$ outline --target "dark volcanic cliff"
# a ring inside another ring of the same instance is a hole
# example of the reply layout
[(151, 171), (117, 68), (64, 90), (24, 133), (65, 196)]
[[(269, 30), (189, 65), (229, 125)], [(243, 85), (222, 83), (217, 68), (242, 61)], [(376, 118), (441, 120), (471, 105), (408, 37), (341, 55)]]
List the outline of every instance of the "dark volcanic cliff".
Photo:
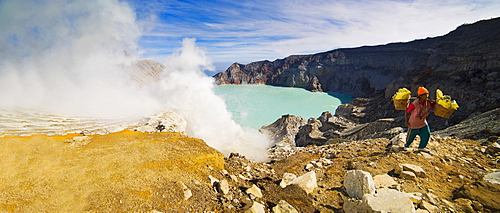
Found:
[[(363, 122), (372, 121), (379, 118), (401, 116), (399, 112), (392, 109), (391, 97), (400, 87), (406, 87), (413, 91), (420, 85), (427, 87), (431, 92), (431, 99), (437, 87), (456, 100), (462, 107), (450, 118), (449, 123), (457, 123), (473, 113), (482, 112), (499, 107), (500, 85), (500, 18), (495, 18), (461, 26), (444, 36), (413, 41), (405, 43), (392, 43), (386, 45), (339, 49), (311, 55), (295, 55), (273, 61), (263, 61), (255, 62), (245, 65), (235, 63), (226, 70), (214, 76), (218, 84), (263, 84), (292, 87), (299, 87), (314, 91), (329, 91), (344, 92), (363, 99), (354, 100), (353, 105), (363, 108), (358, 110), (359, 117), (358, 121)], [(441, 126), (445, 125), (443, 120)]]

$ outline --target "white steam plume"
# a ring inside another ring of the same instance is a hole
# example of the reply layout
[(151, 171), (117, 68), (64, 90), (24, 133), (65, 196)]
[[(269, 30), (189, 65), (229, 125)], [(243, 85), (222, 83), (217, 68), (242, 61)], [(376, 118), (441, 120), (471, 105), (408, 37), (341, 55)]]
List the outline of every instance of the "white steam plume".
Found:
[(224, 100), (215, 94), (213, 90), (214, 84), (213, 78), (204, 75), (202, 71), (213, 69), (211, 61), (200, 48), (196, 47), (194, 39), (184, 39), (181, 51), (169, 57), (165, 63), (166, 66), (164, 78), (160, 81), (158, 85), (162, 100), (165, 106), (183, 116), (188, 122), (187, 133), (196, 137), (204, 139), (208, 144), (224, 153), (237, 152), (241, 153), (255, 160), (265, 160), (267, 157), (266, 150), (270, 144), (269, 140), (263, 135), (254, 130), (248, 129), (242, 129), (242, 127), (234, 122), (230, 113), (227, 109)]
[(136, 41), (141, 35), (141, 31), (135, 22), (134, 13), (126, 4), (115, 0), (97, 1), (22, 1), (9, 0), (0, 2), (0, 107), (42, 108), (63, 113), (96, 116), (119, 116), (135, 114), (158, 110), (156, 103), (141, 93), (128, 80), (128, 76), (121, 67), (131, 63), (135, 59), (130, 55), (136, 51)]
[(114, 0), (100, 0), (80, 1), (76, 0), (40, 1), (36, 0), (30, 1), (2, 0), (0, 4), (0, 108), (37, 108), (65, 114), (112, 118), (128, 118), (133, 119), (167, 110), (175, 111), (188, 121), (187, 131), (189, 135), (203, 139), (211, 146), (226, 154), (233, 152), (239, 152), (255, 160), (264, 160), (266, 156), (266, 148), (270, 145), (268, 140), (256, 131), (244, 130), (232, 120), (231, 115), (227, 110), (224, 101), (213, 92), (214, 83), (212, 78), (203, 75), (202, 70), (212, 68), (211, 60), (206, 56), (204, 51), (195, 46), (195, 39), (185, 39), (181, 50), (167, 59), (165, 72), (160, 81), (153, 85), (142, 87), (132, 82), (123, 67), (136, 61), (137, 41), (142, 33), (135, 19), (135, 14), (128, 4)]

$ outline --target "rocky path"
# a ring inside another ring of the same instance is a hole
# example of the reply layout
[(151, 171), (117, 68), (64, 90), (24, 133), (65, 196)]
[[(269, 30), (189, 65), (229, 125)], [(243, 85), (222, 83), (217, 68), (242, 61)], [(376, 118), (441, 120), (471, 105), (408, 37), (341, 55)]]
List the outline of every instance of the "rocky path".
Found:
[[(234, 194), (230, 194), (229, 199), (223, 199), (221, 203), (226, 206), (225, 212), (243, 205), (238, 202), (230, 202), (235, 199), (242, 202), (245, 200), (245, 191), (254, 185), (261, 190), (262, 196), (254, 198), (254, 202), (264, 205), (269, 212), (280, 212), (272, 210), (283, 200), (292, 206), (299, 212), (356, 212), (361, 210), (348, 205), (346, 210), (346, 203), (351, 199), (344, 181), (348, 172), (357, 170), (366, 172), (376, 179), (377, 193), (387, 189), (399, 192), (412, 201), (414, 211), (425, 212), (495, 212), (500, 210), (500, 186), (485, 182), (482, 178), (488, 174), (500, 171), (498, 152), (494, 153), (487, 152), (487, 146), (482, 146), (476, 141), (446, 137), (442, 138), (435, 136), (429, 144), (430, 152), (419, 152), (415, 150), (391, 152), (392, 141), (385, 139), (375, 139), (312, 147), (302, 147), (271, 149), (271, 160), (266, 163), (258, 163), (252, 162), (238, 156), (233, 156), (226, 159), (226, 170), (224, 178), (228, 179), (230, 191), (235, 190)], [(298, 185), (293, 185), (283, 188), (279, 185), (290, 175), (298, 177), (311, 172), (315, 173), (317, 187), (308, 193)], [(403, 171), (406, 165), (411, 165), (421, 169), (420, 173), (416, 171)], [(378, 179), (385, 179), (382, 184)], [(222, 195), (221, 198), (227, 198), (227, 195)], [(384, 186), (387, 181), (392, 183)]]

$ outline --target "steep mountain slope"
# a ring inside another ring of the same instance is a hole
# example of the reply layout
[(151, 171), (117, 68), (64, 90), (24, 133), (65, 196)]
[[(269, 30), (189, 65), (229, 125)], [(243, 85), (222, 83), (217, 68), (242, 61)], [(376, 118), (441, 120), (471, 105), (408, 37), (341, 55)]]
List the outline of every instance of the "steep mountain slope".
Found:
[(244, 65), (236, 63), (232, 65), (225, 71), (213, 76), (219, 84), (263, 84), (294, 87), (300, 87), (313, 91), (334, 91), (348, 93), (357, 97), (370, 99), (361, 99), (356, 102), (363, 102), (363, 107), (366, 111), (365, 115), (357, 118), (361, 122), (367, 122), (386, 117), (394, 117), (399, 115), (392, 108), (390, 97), (401, 87), (406, 87), (414, 91), (421, 85), (425, 86), (433, 93), (438, 88), (450, 95), (462, 106), (447, 122), (441, 121), (436, 127), (442, 128), (449, 124), (457, 123), (474, 113), (487, 111), (500, 106), (499, 96), (500, 80), (500, 18), (495, 18), (461, 26), (446, 35), (403, 43), (393, 43), (385, 45), (341, 49), (310, 55), (295, 55), (273, 61), (260, 61)]

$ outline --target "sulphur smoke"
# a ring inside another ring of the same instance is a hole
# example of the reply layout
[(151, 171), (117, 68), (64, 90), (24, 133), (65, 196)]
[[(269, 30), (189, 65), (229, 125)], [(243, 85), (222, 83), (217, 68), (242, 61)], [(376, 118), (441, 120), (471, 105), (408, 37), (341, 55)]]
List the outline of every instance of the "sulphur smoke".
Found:
[(172, 110), (185, 118), (188, 122), (187, 133), (191, 136), (203, 139), (211, 146), (226, 154), (236, 151), (256, 160), (264, 160), (269, 142), (264, 136), (255, 131), (243, 129), (234, 122), (223, 100), (213, 92), (214, 83), (213, 79), (204, 75), (202, 70), (213, 69), (211, 61), (203, 49), (196, 46), (195, 39), (184, 39), (180, 49), (165, 60), (165, 68), (158, 82), (146, 86), (135, 83), (123, 67), (129, 66), (139, 59), (137, 42), (143, 33), (132, 8), (127, 3), (114, 0), (98, 1), (23, 1), (8, 0), (0, 2), (0, 108), (14, 108), (41, 109), (53, 112), (82, 116), (136, 119), (143, 116), (168, 110)]

